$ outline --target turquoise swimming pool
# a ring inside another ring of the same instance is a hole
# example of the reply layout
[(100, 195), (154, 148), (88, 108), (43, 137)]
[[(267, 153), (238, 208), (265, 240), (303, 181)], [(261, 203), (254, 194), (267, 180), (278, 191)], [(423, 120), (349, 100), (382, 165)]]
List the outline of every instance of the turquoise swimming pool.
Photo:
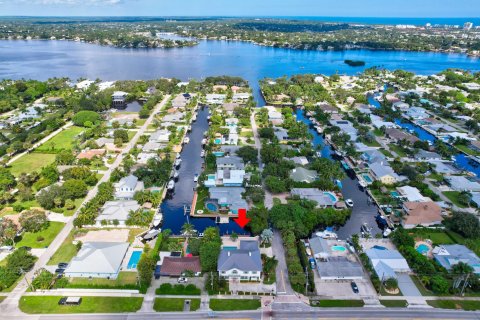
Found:
[(221, 157), (224, 156), (224, 152), (220, 151), (214, 151), (213, 154), (214, 155), (217, 157)]
[(362, 177), (367, 183), (372, 183), (373, 181), (369, 175), (367, 174), (363, 174)]
[(331, 249), (333, 251), (343, 252), (347, 250), (346, 249), (344, 246), (336, 245), (337, 246), (332, 246)]
[(238, 248), (234, 246), (224, 246), (223, 249), (229, 251), (237, 250)]
[(400, 197), (399, 193), (396, 191), (392, 191), (391, 193), (390, 191), (391, 196), (396, 198)]
[(217, 137), (214, 141), (215, 144), (221, 144), (222, 143), (222, 139), (218, 138)]
[(211, 202), (210, 202), (206, 204), (206, 207), (209, 211), (216, 212), (218, 211), (218, 206), (215, 204)]
[(130, 257), (129, 261), (127, 265), (127, 269), (136, 269), (138, 262), (140, 259), (142, 252), (143, 251), (133, 251)]
[(337, 198), (333, 193), (329, 192), (324, 192), (324, 194), (328, 196), (333, 202), (337, 202), (338, 200)]
[(421, 244), (416, 248), (417, 252), (421, 253), (423, 255), (429, 252), (430, 249), (429, 246), (428, 246), (424, 244)]

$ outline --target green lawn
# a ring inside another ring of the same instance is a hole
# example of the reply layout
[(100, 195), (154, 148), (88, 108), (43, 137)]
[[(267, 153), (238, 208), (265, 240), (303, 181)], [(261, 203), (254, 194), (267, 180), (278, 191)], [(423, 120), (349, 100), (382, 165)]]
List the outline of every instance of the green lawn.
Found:
[(397, 145), (393, 144), (390, 144), (389, 147), (391, 151), (395, 152), (398, 156), (403, 157), (407, 156), (406, 155), (406, 154), (403, 150), (402, 148)]
[(450, 235), (443, 230), (435, 230), (424, 228), (415, 228), (417, 229), (412, 229), (408, 231), (411, 232), (414, 237), (420, 237), (425, 240), (430, 239), (433, 243), (438, 245), (443, 244), (453, 244), (457, 243)]
[(386, 156), (386, 157), (393, 158), (393, 155), (387, 150), (383, 148), (381, 148), (378, 150)]
[(168, 312), (183, 311), (184, 307), (184, 300), (191, 300), (190, 311), (197, 311), (200, 307), (200, 299), (193, 299), (173, 298), (155, 298), (153, 309), (158, 312)]
[(312, 306), (317, 307), (361, 307), (365, 306), (363, 300), (319, 300), (317, 301), (312, 301), (311, 304)]
[(73, 257), (77, 254), (77, 250), (76, 246), (72, 243), (73, 239), (73, 230), (61, 245), (59, 249), (55, 252), (47, 264), (48, 265), (56, 265), (61, 262), (70, 262)]
[(144, 298), (138, 297), (82, 297), (82, 303), (77, 306), (72, 306), (58, 305), (58, 302), (61, 296), (23, 296), (20, 301), (19, 306), (22, 311), (28, 314), (53, 314), (82, 313), (112, 313), (135, 312), (140, 309)]
[(381, 129), (375, 128), (373, 131), (374, 135), (380, 137), (384, 136), (384, 134)]
[(86, 129), (80, 127), (72, 126), (65, 130), (64, 130), (40, 146), (34, 151), (39, 152), (57, 153), (63, 149), (67, 150), (71, 149), (76, 136)]
[(224, 311), (247, 310), (255, 310), (261, 307), (261, 302), (257, 299), (239, 300), (241, 299), (210, 299), (210, 303), (209, 305), (211, 310), (217, 311)]
[(74, 200), (75, 208), (67, 210), (67, 209), (64, 210), (63, 215), (66, 216), (72, 216), (75, 212), (80, 206), (84, 200), (84, 198), (79, 198)]
[(446, 191), (442, 192), (452, 203), (460, 208), (465, 208), (468, 207), (458, 201), (458, 197), (460, 194), (460, 192), (458, 191)]
[(193, 284), (185, 285), (178, 284), (172, 285), (168, 283), (165, 283), (155, 290), (156, 295), (199, 295), (201, 294), (201, 290), (194, 285)]
[(379, 141), (374, 140), (373, 141), (369, 142), (371, 141), (364, 141), (363, 143), (368, 146), (373, 147), (381, 147), (380, 143), (377, 142)]
[(71, 278), (66, 288), (99, 288), (105, 289), (109, 288), (128, 289), (135, 289), (137, 286), (137, 272), (133, 272), (121, 271), (116, 280), (112, 280), (101, 278), (91, 278), (93, 279), (85, 278)]
[(480, 301), (452, 300), (427, 300), (427, 303), (431, 306), (435, 308), (450, 309), (461, 309), (471, 311), (476, 310), (480, 310)]
[(463, 145), (460, 145), (456, 144), (455, 147), (461, 151), (462, 151), (468, 155), (472, 155), (476, 156), (480, 155), (480, 153), (471, 149), (467, 146)]
[(399, 308), (406, 307), (407, 305), (407, 301), (405, 300), (380, 300), (380, 303), (384, 306), (388, 308)]
[(55, 158), (54, 154), (30, 153), (31, 154), (26, 154), (21, 157), (12, 163), (10, 171), (15, 176), (19, 176), (22, 172), (29, 173), (36, 171), (40, 173), (40, 169), (54, 162)]
[(440, 182), (444, 180), (444, 178), (445, 178), (443, 174), (436, 173), (432, 173), (427, 177), (430, 179), (432, 179)]
[[(26, 232), (22, 234), (21, 239), (16, 245), (17, 247), (26, 246), (34, 248), (43, 248), (49, 246), (50, 244), (55, 238), (60, 231), (61, 231), (65, 224), (62, 222), (50, 222), (48, 228), (44, 230), (40, 231), (36, 233)], [(38, 241), (38, 237), (43, 237), (43, 241)]]

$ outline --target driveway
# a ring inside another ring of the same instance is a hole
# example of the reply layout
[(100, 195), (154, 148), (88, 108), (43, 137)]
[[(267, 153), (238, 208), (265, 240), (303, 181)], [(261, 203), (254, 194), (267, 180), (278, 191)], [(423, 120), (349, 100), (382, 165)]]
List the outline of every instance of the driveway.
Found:
[(229, 284), (229, 290), (235, 293), (242, 291), (241, 292), (262, 293), (264, 293), (268, 294), (276, 292), (276, 288), (275, 284), (270, 285), (264, 284), (261, 282), (250, 282), (246, 283), (230, 279)]
[(276, 270), (276, 280), (277, 294), (286, 294), (290, 295), (294, 294), (294, 293), (289, 282), (288, 275), (288, 271), (285, 258), (285, 253), (283, 243), (280, 232), (278, 230), (274, 230), (274, 234), (272, 244), (273, 255), (275, 256), (278, 261), (278, 264)]
[(398, 286), (404, 296), (422, 296), (422, 295), (409, 275), (404, 273), (397, 273)]

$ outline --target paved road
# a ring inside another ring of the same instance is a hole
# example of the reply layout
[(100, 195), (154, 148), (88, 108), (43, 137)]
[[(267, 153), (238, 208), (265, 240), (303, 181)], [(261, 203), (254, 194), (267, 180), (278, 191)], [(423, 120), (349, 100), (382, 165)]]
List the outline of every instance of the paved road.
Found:
[(278, 230), (274, 230), (274, 235), (272, 245), (273, 254), (276, 258), (278, 260), (278, 264), (276, 270), (276, 278), (277, 294), (293, 295), (295, 293), (291, 287), (288, 277), (288, 271), (285, 257), (285, 253), (283, 243), (280, 232)]
[(11, 165), (10, 164), (29, 152), (37, 148), (64, 130), (72, 126), (73, 124), (72, 122), (68, 122), (63, 126), (55, 131), (51, 133), (39, 141), (35, 143), (32, 147), (25, 151), (12, 157), (7, 163), (7, 165)]
[(155, 107), (150, 116), (127, 145), (107, 171), (106, 171), (104, 176), (99, 180), (95, 187), (89, 191), (82, 204), (76, 211), (63, 228), (52, 243), (38, 259), (34, 267), (19, 283), (16, 287), (0, 305), (0, 311), (6, 314), (14, 314), (19, 312), (18, 307), (18, 303), (21, 297), (26, 291), (28, 287), (27, 280), (32, 278), (36, 270), (43, 268), (68, 236), (74, 227), (73, 222), (80, 210), (80, 208), (93, 198), (97, 193), (98, 187), (101, 183), (109, 181), (111, 173), (115, 168), (119, 167), (122, 162), (124, 157), (135, 145), (140, 137), (147, 129), (152, 122), (155, 116), (165, 105), (171, 96), (167, 94), (164, 99)]

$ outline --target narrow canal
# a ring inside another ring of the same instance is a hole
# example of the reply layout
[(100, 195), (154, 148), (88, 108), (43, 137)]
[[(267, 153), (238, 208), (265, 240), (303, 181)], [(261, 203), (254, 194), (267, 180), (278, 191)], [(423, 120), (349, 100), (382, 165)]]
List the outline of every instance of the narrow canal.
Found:
[(193, 180), (195, 174), (201, 174), (202, 163), (205, 160), (200, 156), (202, 149), (201, 139), (202, 141), (204, 131), (208, 130), (208, 108), (199, 109), (196, 122), (192, 122), (192, 131), (187, 135), (191, 141), (183, 147), (181, 154), (182, 163), (179, 170), (179, 178), (175, 185), (175, 189), (173, 195), (164, 199), (160, 207), (163, 214), (163, 224), (162, 229), (171, 229), (173, 234), (180, 234), (184, 223), (189, 222), (193, 224), (198, 232), (203, 232), (206, 227), (213, 226), (218, 226), (222, 234), (230, 234), (234, 231), (238, 234), (244, 234), (247, 232), (242, 229), (232, 220), (227, 224), (216, 224), (214, 218), (194, 218), (184, 215), (184, 206), (191, 206), (194, 193), (193, 189), (196, 184)]
[[(360, 233), (361, 226), (366, 223), (372, 230), (372, 234), (374, 235), (382, 231), (377, 225), (375, 220), (378, 210), (376, 206), (368, 201), (369, 197), (365, 191), (359, 186), (358, 181), (354, 174), (351, 172), (347, 172), (347, 177), (342, 180), (342, 192), (345, 199), (352, 199), (354, 203), (351, 216), (347, 223), (336, 231), (340, 239), (348, 239), (351, 235)], [(304, 114), (303, 110), (297, 109), (296, 114), (297, 120), (301, 121), (309, 126), (309, 131), (313, 136), (313, 143), (315, 147), (319, 147), (321, 150), (322, 157), (332, 159), (332, 150), (330, 146), (326, 144), (323, 138), (314, 128), (311, 121)]]
[[(395, 119), (395, 123), (407, 131), (416, 135), (420, 140), (425, 141), (429, 141), (433, 143), (438, 139), (433, 135), (419, 126), (413, 123), (403, 119)], [(459, 169), (468, 171), (474, 173), (478, 177), (480, 177), (480, 165), (476, 161), (472, 160), (462, 152), (460, 152), (454, 155), (455, 159), (454, 163)], [(380, 103), (371, 95), (369, 95), (368, 98), (369, 103), (377, 108), (380, 108)]]

